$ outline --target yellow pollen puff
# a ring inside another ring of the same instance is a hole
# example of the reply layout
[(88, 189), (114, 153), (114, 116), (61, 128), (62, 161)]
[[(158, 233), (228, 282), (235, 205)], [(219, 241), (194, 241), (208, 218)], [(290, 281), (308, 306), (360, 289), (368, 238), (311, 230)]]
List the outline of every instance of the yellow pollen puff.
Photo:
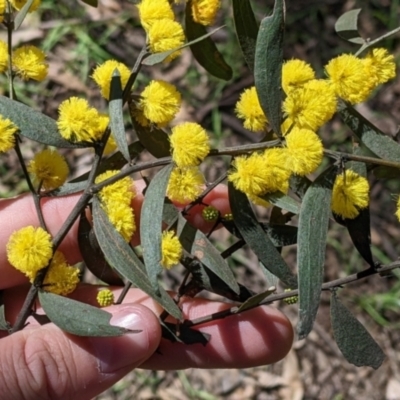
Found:
[(243, 124), (246, 129), (256, 132), (265, 130), (266, 126), (268, 122), (266, 117), (261, 107), (256, 90), (255, 85), (242, 93), (239, 100), (236, 104), (235, 111), (238, 118), (243, 120)]
[(336, 110), (337, 102), (333, 87), (328, 81), (320, 79), (315, 79), (307, 82), (301, 87), (290, 91), (287, 96), (283, 104), (283, 109), (287, 116), (285, 123), (289, 126), (293, 125), (301, 129), (303, 128), (315, 131), (325, 123), (331, 119)]
[(140, 21), (143, 27), (147, 32), (152, 25), (153, 25), (155, 21), (162, 19), (174, 20), (174, 14), (168, 0), (142, 0), (137, 6), (139, 11)]
[(287, 167), (294, 173), (300, 176), (303, 176), (314, 172), (322, 162), (323, 154), (323, 146), (321, 141), (317, 134), (312, 131), (295, 127), (285, 138), (286, 140), (288, 158), (287, 163)]
[[(112, 203), (118, 202), (130, 206), (131, 202), (135, 195), (134, 188), (132, 184), (132, 180), (128, 177), (125, 177), (117, 181), (102, 188), (99, 193), (100, 198), (103, 203), (113, 202)], [(119, 170), (109, 170), (96, 177), (95, 182), (97, 184), (106, 180), (114, 176), (120, 172)]]
[(119, 234), (123, 237), (126, 242), (129, 242), (136, 230), (135, 217), (132, 209), (130, 205), (127, 205), (122, 202), (114, 201), (108, 201), (107, 203), (103, 203), (102, 206), (103, 210), (105, 211), (111, 223)]
[(59, 113), (59, 117), (57, 121), (57, 125), (60, 132), (61, 136), (67, 140), (75, 142), (92, 142), (100, 140), (103, 133), (99, 131), (98, 125), (99, 121), (99, 114), (97, 110), (89, 106), (87, 100), (76, 97), (71, 97), (60, 104), (58, 109)]
[(172, 133), (170, 137), (170, 141), (172, 149), (172, 159), (176, 164), (180, 168), (195, 166), (199, 165), (208, 154), (210, 150), (209, 138), (206, 132), (198, 123), (186, 122), (176, 126), (172, 129)]
[(0, 0), (0, 23), (4, 21), (4, 17), (6, 5), (6, 0)]
[[(184, 32), (182, 26), (177, 22), (169, 19), (163, 18), (165, 19), (156, 20), (151, 26), (148, 31), (148, 44), (150, 49), (152, 53), (159, 53), (168, 51), (179, 47), (183, 45), (185, 41), (185, 37)], [(181, 50), (179, 50), (174, 52), (164, 60), (166, 62), (170, 61), (180, 55)]]
[[(168, 83), (160, 80), (153, 80), (143, 91), (141, 94), (141, 99), (139, 103), (139, 110), (147, 120), (158, 125), (160, 127), (166, 126), (175, 116), (179, 110), (181, 103), (181, 96), (174, 85)], [(139, 117), (138, 121), (140, 124), (141, 120)]]
[(69, 174), (69, 169), (64, 157), (54, 150), (50, 149), (45, 149), (34, 156), (28, 166), (28, 170), (33, 176), (35, 184), (41, 184), (41, 187), (46, 190), (53, 190), (64, 184)]
[(167, 189), (167, 195), (171, 201), (175, 201), (181, 204), (186, 204), (195, 200), (202, 193), (205, 183), (204, 177), (198, 167), (191, 167), (187, 168), (174, 168), (171, 173)]
[(48, 71), (48, 65), (45, 61), (45, 53), (37, 47), (28, 45), (16, 49), (13, 53), (12, 64), (13, 62), (13, 68), (17, 76), (24, 80), (33, 79), (31, 80), (41, 81), (45, 79), (47, 75)]
[(0, 40), (0, 73), (2, 73), (6, 71), (8, 67), (8, 47), (6, 42), (2, 40)]
[(162, 235), (162, 241), (161, 246), (162, 258), (160, 262), (163, 267), (167, 269), (170, 269), (177, 264), (178, 264), (181, 257), (183, 253), (183, 249), (181, 244), (178, 238), (173, 231), (164, 231)]
[(282, 69), (282, 86), (285, 93), (287, 94), (293, 89), (298, 88), (302, 86), (307, 82), (315, 78), (315, 73), (310, 64), (298, 59), (293, 59), (284, 63)]
[(101, 289), (97, 294), (96, 300), (101, 307), (106, 307), (112, 305), (114, 302), (114, 296), (113, 292), (109, 289)]
[(129, 79), (130, 75), (130, 71), (128, 67), (124, 64), (115, 60), (108, 60), (103, 63), (97, 66), (93, 72), (91, 76), (96, 83), (99, 87), (101, 91), (101, 95), (108, 100), (110, 96), (110, 90), (111, 80), (114, 72), (117, 68), (120, 75), (122, 89), (124, 89)]
[(400, 196), (399, 196), (396, 203), (396, 210), (395, 214), (399, 221), (400, 221)]
[(43, 282), (43, 289), (49, 292), (56, 294), (65, 296), (69, 294), (74, 291), (80, 280), (79, 277), (80, 272), (79, 268), (71, 266), (68, 264), (64, 256), (60, 251), (56, 251), (54, 255), (49, 268), (46, 274), (45, 278)]
[(343, 54), (331, 60), (325, 67), (325, 69), (336, 95), (349, 103), (354, 104), (362, 102), (366, 100), (372, 91), (374, 82), (372, 75), (368, 73), (368, 72), (362, 59), (350, 54)]
[(195, 22), (200, 24), (206, 26), (212, 25), (215, 21), (217, 12), (221, 5), (219, 0), (192, 0), (191, 5), (192, 15)]
[(10, 237), (6, 247), (8, 260), (12, 266), (27, 276), (30, 280), (34, 279), (38, 271), (47, 266), (53, 254), (52, 247), (52, 243), (50, 234), (40, 227), (36, 228), (32, 226), (27, 226), (13, 233)]
[(388, 81), (396, 76), (396, 65), (395, 60), (393, 55), (389, 54), (387, 50), (383, 48), (376, 48), (369, 52), (366, 57), (362, 60), (368, 73), (372, 77), (375, 87)]
[(346, 170), (344, 173), (337, 176), (333, 187), (331, 207), (333, 212), (343, 218), (352, 219), (356, 218), (359, 214), (359, 210), (366, 208), (369, 203), (369, 185), (367, 179), (350, 170)]
[(9, 150), (13, 148), (15, 144), (15, 135), (19, 128), (15, 126), (11, 120), (7, 119), (0, 115), (0, 153), (9, 151)]
[[(286, 154), (285, 149), (280, 149), (269, 149), (262, 153), (254, 153), (248, 157), (244, 156), (240, 156), (235, 158), (232, 164), (232, 169), (228, 174), (228, 180), (234, 184), (235, 188), (245, 193), (254, 203), (258, 200), (256, 198), (268, 193), (272, 193), (278, 191), (285, 193), (287, 192), (289, 185), (290, 172), (286, 167)], [(260, 201), (265, 206), (266, 204)]]

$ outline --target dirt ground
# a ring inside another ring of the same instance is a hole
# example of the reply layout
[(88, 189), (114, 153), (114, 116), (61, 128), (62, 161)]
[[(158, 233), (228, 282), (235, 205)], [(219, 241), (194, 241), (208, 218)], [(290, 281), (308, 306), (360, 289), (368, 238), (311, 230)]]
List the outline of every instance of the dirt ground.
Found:
[[(347, 399), (400, 400), (400, 310), (398, 277), (384, 278), (375, 276), (342, 289), (341, 298), (374, 337), (386, 354), (386, 359), (378, 370), (354, 367), (345, 360), (333, 339), (329, 315), (329, 295), (324, 293), (315, 327), (307, 339), (294, 342), (292, 350), (284, 360), (274, 365), (241, 370), (218, 370), (152, 371), (136, 370), (96, 399), (100, 400), (147, 399), (170, 400), (203, 399), (253, 400)], [(30, 18), (15, 35), (15, 42), (46, 44), (50, 69), (49, 77), (42, 85), (31, 84), (16, 88), (27, 97), (21, 99), (48, 115), (55, 117), (58, 104), (71, 95), (85, 95), (94, 106), (105, 107), (93, 83), (88, 77), (94, 66), (105, 58), (115, 58), (132, 66), (145, 40), (132, 4), (126, 1), (102, 0), (98, 9), (84, 7), (76, 0), (62, 0), (57, 10), (50, 1), (43, 1), (45, 11)], [(219, 147), (255, 142), (258, 138), (244, 129), (234, 115), (233, 109), (241, 91), (253, 84), (253, 79), (243, 62), (232, 31), (232, 18), (228, 10), (228, 2), (224, 1), (223, 9), (217, 25), (227, 24), (215, 37), (219, 47), (234, 70), (234, 78), (228, 84), (209, 77), (196, 63), (187, 49), (179, 60), (166, 67), (144, 68), (137, 84), (141, 87), (150, 79), (163, 79), (175, 84), (182, 91), (184, 103), (178, 119), (196, 121), (215, 134), (215, 144)], [(302, 1), (288, 0), (285, 58), (297, 57), (309, 61), (322, 77), (324, 66), (334, 55), (357, 49), (340, 39), (334, 32), (334, 23), (344, 11), (362, 7), (360, 29), (364, 36), (374, 38), (399, 24), (400, 10), (399, 1)], [(393, 215), (395, 210), (394, 196), (400, 192), (400, 185), (395, 179), (379, 181), (371, 175), (371, 216), (373, 252), (377, 260), (386, 263), (397, 260), (400, 253), (400, 225)], [(400, 78), (381, 87), (371, 100), (359, 107), (360, 111), (391, 136), (396, 137), (400, 121)], [(328, 240), (325, 281), (336, 279), (367, 267), (354, 249), (345, 230), (332, 222)], [(269, 287), (254, 255), (246, 249), (237, 253), (235, 263), (239, 281), (256, 291)], [(1, 161), (2, 179), (0, 193), (9, 195), (25, 190), (16, 169), (16, 158), (11, 155)], [(339, 119), (335, 119), (320, 131), (326, 148), (340, 149), (349, 132), (344, 128)], [(92, 158), (85, 150), (64, 153), (76, 176), (86, 171)], [(373, 306), (385, 320), (385, 325), (374, 322), (360, 299), (377, 298)], [(211, 182), (226, 165), (222, 159), (206, 165), (207, 176)], [(397, 35), (383, 43), (399, 61), (400, 41)], [(285, 312), (295, 327), (297, 318), (297, 305), (275, 304)], [(258, 0), (253, 3), (259, 21), (265, 15), (272, 2)], [(285, 260), (294, 267), (296, 263), (296, 248), (284, 248)], [(391, 307), (375, 294), (391, 293)], [(218, 241), (227, 241), (227, 232), (218, 232)], [(26, 145), (27, 158), (35, 151)], [(269, 212), (262, 212), (263, 220), (268, 221)], [(5, 81), (1, 81), (0, 89), (5, 87)], [(174, 281), (173, 274), (166, 279)]]

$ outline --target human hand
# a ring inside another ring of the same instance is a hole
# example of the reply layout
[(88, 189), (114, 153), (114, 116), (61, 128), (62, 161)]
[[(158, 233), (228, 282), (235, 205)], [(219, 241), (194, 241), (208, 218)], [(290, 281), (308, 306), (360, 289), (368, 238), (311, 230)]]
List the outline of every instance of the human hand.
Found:
[[(294, 334), (290, 322), (278, 310), (268, 307), (261, 307), (220, 320), (201, 325), (200, 330), (212, 336), (206, 347), (201, 344), (187, 345), (171, 342), (161, 338), (161, 331), (157, 316), (161, 311), (160, 306), (138, 289), (132, 289), (125, 298), (124, 304), (112, 306), (104, 309), (113, 314), (111, 324), (142, 332), (113, 338), (92, 338), (78, 337), (65, 333), (53, 324), (40, 325), (32, 318), (28, 319), (29, 325), (23, 330), (9, 336), (4, 332), (0, 332), (0, 392), (3, 399), (88, 399), (104, 391), (136, 367), (154, 369), (211, 368), (243, 368), (275, 362), (284, 357), (290, 348)], [(24, 276), (8, 264), (4, 245), (0, 249), (0, 287), (3, 291), (7, 320), (13, 324), (29, 287)], [(31, 196), (23, 196), (15, 199), (0, 201), (0, 219), (2, 223), (0, 234), (0, 243), (5, 244), (12, 232), (28, 225), (39, 225)], [(50, 232), (55, 234), (76, 203), (78, 196), (43, 200), (43, 212)], [(184, 298), (180, 304), (186, 319), (196, 318), (229, 308), (229, 304), (198, 299)], [(60, 246), (71, 265), (81, 260), (77, 242), (77, 223)], [(94, 305), (97, 292), (97, 286), (81, 284), (70, 297)], [(226, 190), (216, 189), (205, 200), (224, 213), (228, 208)], [(139, 194), (132, 204), (138, 217), (143, 199)], [(191, 220), (199, 228), (204, 228), (204, 223), (194, 210)], [(114, 291), (117, 297), (121, 289), (116, 287)], [(137, 243), (137, 236), (132, 240)]]

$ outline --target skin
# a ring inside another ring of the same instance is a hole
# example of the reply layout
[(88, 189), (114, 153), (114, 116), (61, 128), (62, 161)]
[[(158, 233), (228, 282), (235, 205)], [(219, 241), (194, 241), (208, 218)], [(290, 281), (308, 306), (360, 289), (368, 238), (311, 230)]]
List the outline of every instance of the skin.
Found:
[[(78, 337), (65, 333), (53, 324), (40, 325), (30, 317), (25, 329), (9, 336), (0, 330), (0, 391), (2, 398), (17, 399), (89, 399), (104, 391), (136, 367), (152, 369), (217, 368), (244, 368), (272, 363), (281, 359), (289, 352), (293, 338), (293, 329), (287, 318), (276, 309), (269, 307), (260, 307), (234, 316), (204, 324), (195, 328), (212, 336), (205, 347), (201, 344), (187, 345), (171, 342), (161, 338), (161, 331), (157, 316), (161, 311), (159, 305), (138, 289), (131, 289), (122, 305), (104, 308), (113, 315), (111, 324), (141, 331), (114, 338), (94, 338)], [(8, 264), (5, 247), (11, 233), (27, 225), (39, 226), (31, 196), (25, 195), (20, 197), (0, 201), (0, 219), (3, 225), (0, 234), (0, 268), (0, 288), (3, 292), (7, 320), (12, 324), (15, 320), (29, 288), (25, 277)], [(78, 195), (43, 200), (43, 212), (50, 231), (54, 236), (78, 199)], [(232, 305), (200, 299), (184, 298), (181, 305), (185, 318), (191, 319), (210, 314), (230, 307)], [(77, 223), (60, 246), (71, 265), (81, 260), (76, 237)], [(229, 211), (226, 189), (222, 185), (210, 193), (205, 202), (214, 206), (223, 214)], [(94, 305), (98, 287), (82, 283), (70, 297)], [(213, 224), (205, 223), (199, 215), (201, 208), (193, 209), (188, 218), (195, 226), (206, 231)], [(143, 196), (138, 193), (132, 204), (136, 216), (140, 215)], [(141, 193), (143, 182), (136, 182), (136, 192)], [(139, 244), (139, 238), (137, 234), (132, 240), (133, 244)], [(122, 289), (113, 287), (116, 297)]]

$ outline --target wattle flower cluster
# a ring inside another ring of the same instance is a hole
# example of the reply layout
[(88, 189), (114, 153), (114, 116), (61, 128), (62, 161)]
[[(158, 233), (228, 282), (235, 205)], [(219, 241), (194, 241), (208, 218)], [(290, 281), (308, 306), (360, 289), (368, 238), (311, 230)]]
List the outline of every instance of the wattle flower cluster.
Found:
[[(267, 202), (261, 197), (274, 192), (287, 193), (289, 179), (292, 174), (303, 176), (313, 173), (321, 164), (323, 157), (323, 145), (316, 131), (332, 118), (336, 111), (338, 98), (352, 105), (366, 100), (377, 86), (395, 77), (395, 66), (394, 57), (385, 50), (380, 48), (371, 50), (363, 59), (346, 53), (331, 60), (325, 68), (328, 79), (317, 79), (314, 71), (310, 65), (301, 60), (290, 60), (282, 65), (282, 87), (285, 95), (282, 106), (283, 117), (282, 130), (284, 137), (283, 147), (278, 149), (268, 149), (261, 153), (238, 157), (234, 160), (228, 178), (237, 188), (247, 194), (250, 199), (257, 204), (268, 206)], [(368, 183), (366, 179), (357, 175), (352, 170), (337, 177), (333, 191), (332, 211), (344, 218), (354, 218), (359, 214), (359, 210), (368, 206)], [(255, 87), (251, 87), (242, 93), (236, 105), (236, 114), (242, 120), (245, 128), (255, 132), (268, 132), (268, 120), (261, 107)], [(275, 160), (272, 164), (268, 163), (268, 159)]]

